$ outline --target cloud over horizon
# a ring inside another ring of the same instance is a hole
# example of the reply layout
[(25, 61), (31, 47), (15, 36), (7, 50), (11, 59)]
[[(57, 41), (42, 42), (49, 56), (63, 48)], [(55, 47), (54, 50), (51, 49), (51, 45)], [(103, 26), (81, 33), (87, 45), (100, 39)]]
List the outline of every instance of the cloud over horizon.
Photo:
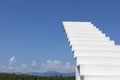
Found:
[(9, 64), (11, 65), (15, 63), (16, 62), (15, 57), (16, 56), (12, 56), (9, 60)]
[(9, 64), (8, 69), (14, 70), (16, 65), (16, 63), (15, 65), (16, 61), (15, 56), (12, 56), (9, 60)]
[(32, 63), (32, 67), (36, 67), (37, 66), (37, 62), (34, 60), (32, 60), (31, 63)]
[(18, 65), (16, 61), (16, 57), (14, 56), (12, 56), (9, 60), (9, 64), (8, 65), (4, 65), (0, 64), (0, 72), (25, 72), (23, 73), (30, 72), (40, 72), (55, 71), (65, 73), (75, 72), (74, 71), (74, 65), (69, 62), (63, 63), (62, 61), (58, 60), (50, 60), (52, 59), (46, 60), (46, 61), (42, 63), (38, 63), (37, 61), (33, 60), (31, 60), (31, 65), (24, 63)]

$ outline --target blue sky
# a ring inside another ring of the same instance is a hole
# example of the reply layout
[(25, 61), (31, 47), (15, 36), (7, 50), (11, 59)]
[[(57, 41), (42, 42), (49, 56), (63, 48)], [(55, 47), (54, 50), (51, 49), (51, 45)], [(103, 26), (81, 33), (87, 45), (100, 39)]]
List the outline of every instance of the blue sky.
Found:
[(100, 1), (94, 0), (0, 0), (0, 72), (22, 71), (22, 72), (26, 71), (27, 72), (36, 71), (41, 72), (53, 70), (53, 71), (66, 72), (73, 72), (74, 70), (75, 61), (74, 60), (65, 35), (63, 31), (62, 22), (63, 21), (87, 21), (91, 22), (106, 34), (106, 35), (111, 37), (111, 40), (115, 40), (116, 44), (119, 45), (120, 43), (120, 11), (119, 6), (120, 8), (120, 4), (119, 0), (98, 0)]

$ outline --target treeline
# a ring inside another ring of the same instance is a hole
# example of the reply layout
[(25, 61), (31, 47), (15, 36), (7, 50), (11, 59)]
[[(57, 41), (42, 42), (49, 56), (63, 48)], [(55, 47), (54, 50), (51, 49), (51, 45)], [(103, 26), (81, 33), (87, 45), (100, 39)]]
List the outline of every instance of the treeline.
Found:
[(61, 75), (62, 76), (48, 76), (50, 77), (46, 76), (48, 77), (43, 76), (45, 77), (41, 76), (37, 76), (27, 75), (17, 75), (13, 73), (13, 74), (4, 73), (0, 73), (0, 80), (75, 80), (75, 77), (73, 76), (66, 77)]

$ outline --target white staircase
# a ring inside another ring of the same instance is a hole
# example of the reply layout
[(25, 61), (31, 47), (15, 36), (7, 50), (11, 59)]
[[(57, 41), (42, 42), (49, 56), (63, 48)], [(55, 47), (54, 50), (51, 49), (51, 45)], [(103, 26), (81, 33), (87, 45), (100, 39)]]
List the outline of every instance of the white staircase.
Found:
[(108, 37), (92, 24), (89, 22), (63, 22), (63, 26), (66, 33), (66, 34), (68, 41), (69, 42), (76, 61), (76, 80), (120, 80), (120, 45), (115, 45), (113, 40), (112, 42), (109, 37)]

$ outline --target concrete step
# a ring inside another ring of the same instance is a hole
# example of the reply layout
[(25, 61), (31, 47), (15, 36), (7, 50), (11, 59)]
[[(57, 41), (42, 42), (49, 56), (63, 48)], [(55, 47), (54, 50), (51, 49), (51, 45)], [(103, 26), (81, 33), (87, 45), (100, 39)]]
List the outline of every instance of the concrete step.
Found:
[(84, 36), (104, 36), (105, 37), (107, 35), (103, 34), (97, 33), (99, 34), (95, 33), (97, 34), (70, 34), (66, 35), (69, 37), (70, 36), (79, 36), (77, 37)]
[(85, 76), (80, 80), (120, 80), (120, 76)]
[(72, 38), (76, 37), (81, 38), (87, 38), (85, 37), (90, 38), (106, 38), (106, 36), (104, 35), (97, 35), (99, 36), (95, 35), (77, 35), (71, 36), (73, 35), (67, 35), (67, 38)]
[(109, 40), (109, 38), (104, 37), (106, 38), (98, 38), (100, 39), (96, 38), (81, 38), (71, 37), (73, 38), (68, 38), (68, 41), (71, 42), (75, 43), (78, 42), (82, 42), (80, 41), (85, 42), (86, 42), (86, 41), (90, 43), (91, 42), (95, 41), (99, 42), (103, 41), (102, 42), (106, 41), (104, 42), (115, 42), (113, 40)]
[(97, 30), (65, 30), (66, 33), (87, 33), (85, 32), (92, 33), (98, 33), (103, 31)]
[(88, 35), (93, 35), (98, 34), (96, 35), (100, 34), (98, 35), (105, 34), (101, 32), (102, 31), (94, 32), (84, 32), (76, 31), (72, 32), (70, 31), (66, 31), (67, 34), (72, 34), (79, 35), (77, 34), (82, 35), (82, 34), (85, 35), (83, 34)]
[(72, 41), (76, 42), (77, 41), (82, 41), (80, 40), (84, 41), (82, 40), (86, 41), (90, 41), (88, 42), (95, 41), (110, 41), (110, 38), (109, 37), (101, 38), (92, 38), (86, 37), (82, 38), (76, 37), (70, 37), (69, 36), (68, 41)]
[(120, 66), (104, 66), (90, 65), (81, 65), (80, 68), (80, 75), (89, 76), (120, 76)]
[[(116, 65), (120, 67), (120, 57), (103, 57), (89, 56), (77, 56), (76, 59), (76, 64), (79, 65), (104, 65), (115, 66)], [(118, 56), (120, 56), (119, 54)]]
[(104, 38), (108, 37), (104, 34), (100, 35), (77, 35), (71, 34), (73, 35), (70, 34), (65, 36), (67, 36), (67, 38), (76, 38), (74, 37), (81, 38), (101, 38), (99, 39)]
[(71, 31), (73, 32), (69, 31), (66, 31), (67, 34), (104, 34), (100, 31), (96, 32), (90, 31), (92, 32), (85, 32), (81, 31), (83, 32), (77, 31)]
[(102, 46), (98, 45), (100, 46), (96, 45), (89, 45), (91, 46), (86, 45), (88, 46), (84, 45), (85, 46), (72, 45), (71, 47), (72, 51), (79, 50), (96, 50), (94, 51), (99, 50), (104, 50), (102, 51), (107, 50), (111, 50), (115, 51), (119, 50), (117, 47), (113, 46), (104, 46), (100, 45)]
[(64, 28), (69, 27), (82, 27), (85, 26), (83, 27), (91, 26), (95, 26), (93, 24), (89, 23), (86, 24), (82, 23), (83, 24), (79, 23), (80, 25), (73, 24), (75, 25), (71, 24), (64, 24)]
[(83, 50), (85, 51), (75, 51), (73, 52), (74, 56), (74, 58), (81, 56), (82, 57), (116, 57), (120, 58), (120, 51), (98, 51), (100, 50), (96, 51), (92, 50), (94, 51), (89, 51)]
[(99, 29), (91, 25), (89, 26), (81, 26), (77, 27), (73, 26), (66, 27), (63, 29), (67, 30), (71, 29), (75, 30), (88, 29)]
[(65, 29), (65, 31), (74, 32), (89, 32), (89, 31), (93, 32), (97, 31), (96, 32), (101, 30), (97, 29), (93, 29), (87, 28), (89, 29)]
[(98, 45), (103, 46), (114, 46), (114, 41), (99, 41), (101, 40), (97, 41), (96, 40), (94, 41), (90, 41), (80, 40), (78, 41), (71, 41), (69, 42), (70, 46), (75, 46), (73, 45), (78, 46), (94, 46), (92, 45), (96, 46), (100, 46)]
[[(83, 38), (89, 38), (87, 39), (94, 38), (105, 39), (109, 36), (104, 35), (106, 34), (99, 35), (95, 34), (96, 35), (89, 35), (83, 34), (85, 35), (81, 35), (77, 34), (79, 35), (72, 34), (68, 34), (70, 35), (66, 35), (66, 37), (71, 39), (72, 38), (82, 39)], [(110, 39), (110, 38), (109, 37), (109, 39)]]
[(120, 45), (116, 45), (116, 46), (120, 51)]
[(64, 27), (75, 26), (80, 26), (85, 25), (83, 26), (88, 25), (92, 25), (91, 22), (72, 22), (64, 21), (63, 24)]

